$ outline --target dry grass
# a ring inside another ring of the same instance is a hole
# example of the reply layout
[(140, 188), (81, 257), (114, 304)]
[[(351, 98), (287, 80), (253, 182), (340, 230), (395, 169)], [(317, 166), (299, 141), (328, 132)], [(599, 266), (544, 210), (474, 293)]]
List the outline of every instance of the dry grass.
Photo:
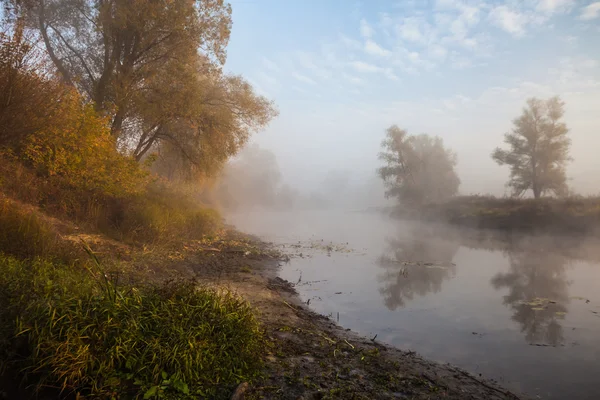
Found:
[(115, 239), (135, 243), (146, 243), (169, 245), (188, 239), (198, 239), (217, 230), (223, 224), (220, 215), (214, 210), (200, 204), (191, 194), (165, 182), (150, 182), (142, 193), (119, 197), (70, 186), (58, 177), (40, 177), (9, 154), (0, 153), (0, 192), (19, 201), (38, 207), (44, 212), (55, 217), (66, 219), (89, 230), (100, 232)]

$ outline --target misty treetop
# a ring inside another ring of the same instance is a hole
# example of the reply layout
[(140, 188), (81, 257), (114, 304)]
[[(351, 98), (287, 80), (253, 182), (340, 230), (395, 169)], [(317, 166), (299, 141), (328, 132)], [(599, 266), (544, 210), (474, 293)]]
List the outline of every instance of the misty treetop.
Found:
[(110, 129), (121, 151), (131, 155), (139, 161), (153, 153), (161, 163), (156, 170), (178, 178), (192, 178), (213, 173), (245, 144), (250, 134), (265, 127), (277, 112), (272, 102), (254, 93), (253, 88), (241, 76), (228, 76), (222, 72), (231, 29), (231, 6), (223, 0), (135, 0), (0, 0), (5, 6), (7, 19), (15, 24), (20, 23), (38, 36), (61, 81), (74, 87), (92, 103), (98, 112), (110, 117)]
[(545, 100), (534, 98), (529, 98), (521, 115), (513, 121), (514, 127), (510, 133), (506, 133), (504, 142), (510, 146), (508, 150), (496, 148), (492, 154), (492, 158), (500, 165), (510, 165), (510, 179), (507, 185), (511, 188), (514, 196), (522, 196), (530, 189), (533, 193), (535, 199), (546, 193), (551, 193), (557, 195), (564, 195), (568, 192), (565, 168), (566, 164), (570, 159), (569, 152), (571, 141), (567, 135), (569, 131), (566, 125), (562, 120), (564, 113), (564, 104), (558, 96)]
[(460, 181), (454, 169), (457, 163), (457, 156), (453, 151), (445, 147), (441, 138), (437, 136), (433, 137), (426, 134), (412, 135), (394, 125), (386, 130), (386, 136), (381, 145), (383, 150), (378, 157), (386, 164), (377, 170), (380, 176), (384, 181), (386, 188), (386, 197), (396, 197), (402, 204), (415, 206), (446, 201), (453, 196), (457, 194)]

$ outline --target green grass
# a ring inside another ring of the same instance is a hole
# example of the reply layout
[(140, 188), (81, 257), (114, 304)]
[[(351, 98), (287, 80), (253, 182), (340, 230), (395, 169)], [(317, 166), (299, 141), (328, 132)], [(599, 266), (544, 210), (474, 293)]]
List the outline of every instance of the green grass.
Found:
[(235, 385), (243, 381), (252, 381), (259, 376), (262, 365), (261, 357), (264, 341), (259, 325), (249, 305), (233, 294), (200, 288), (192, 281), (182, 281), (147, 287), (117, 286), (98, 268), (88, 270), (69, 267), (38, 259), (24, 261), (0, 254), (0, 334), (0, 349), (3, 371), (19, 371), (24, 384), (33, 384), (34, 394), (52, 390), (64, 397), (78, 394), (95, 398), (153, 398), (175, 399), (204, 397), (209, 398), (229, 398)]

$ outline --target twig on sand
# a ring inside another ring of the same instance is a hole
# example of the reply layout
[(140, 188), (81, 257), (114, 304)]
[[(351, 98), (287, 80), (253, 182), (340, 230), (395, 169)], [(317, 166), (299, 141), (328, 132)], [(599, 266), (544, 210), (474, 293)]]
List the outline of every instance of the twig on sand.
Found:
[(202, 248), (199, 250), (203, 251), (214, 252), (221, 252), (221, 250), (217, 248)]
[(317, 332), (319, 336), (323, 337), (325, 339), (331, 343), (334, 344), (336, 344), (336, 341), (335, 341), (321, 333), (322, 332)]

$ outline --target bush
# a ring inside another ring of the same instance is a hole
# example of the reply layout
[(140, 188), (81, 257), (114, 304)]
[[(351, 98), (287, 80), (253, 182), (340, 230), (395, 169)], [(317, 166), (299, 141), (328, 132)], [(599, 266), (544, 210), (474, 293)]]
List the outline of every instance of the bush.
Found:
[(171, 185), (156, 182), (149, 186), (144, 194), (128, 200), (124, 205), (122, 221), (117, 227), (123, 238), (145, 242), (158, 242), (167, 243), (171, 241), (180, 241), (184, 239), (199, 239), (205, 234), (213, 232), (221, 226), (222, 222), (219, 212), (201, 205), (187, 193), (178, 190)]
[(0, 197), (0, 251), (9, 254), (22, 258), (44, 257), (59, 260), (65, 262), (70, 261), (76, 254), (76, 250), (60, 239), (59, 235), (55, 231), (48, 223), (39, 218), (35, 211)]
[(48, 125), (29, 136), (25, 141), (23, 153), (26, 161), (32, 164), (39, 174), (46, 177), (59, 176), (69, 186), (83, 190), (117, 197), (140, 193), (145, 186), (147, 174), (141, 169), (136, 161), (117, 152), (115, 140), (111, 135), (108, 118), (98, 116), (92, 105), (84, 103), (82, 98), (73, 89), (62, 97), (60, 107), (57, 111), (61, 116), (60, 122), (52, 125)]
[(208, 289), (198, 289), (193, 282), (171, 282), (159, 287), (136, 288), (132, 287), (117, 287), (101, 274), (88, 274), (39, 260), (24, 262), (0, 254), (0, 284), (4, 289), (0, 295), (0, 320), (4, 336), (11, 338), (0, 343), (6, 370), (21, 370), (27, 373), (27, 382), (36, 382), (38, 391), (48, 388), (59, 388), (63, 396), (77, 394), (90, 397), (147, 398), (228, 398), (237, 383), (255, 380), (263, 364), (257, 355), (262, 353), (263, 337), (249, 305), (231, 293), (221, 293)]

